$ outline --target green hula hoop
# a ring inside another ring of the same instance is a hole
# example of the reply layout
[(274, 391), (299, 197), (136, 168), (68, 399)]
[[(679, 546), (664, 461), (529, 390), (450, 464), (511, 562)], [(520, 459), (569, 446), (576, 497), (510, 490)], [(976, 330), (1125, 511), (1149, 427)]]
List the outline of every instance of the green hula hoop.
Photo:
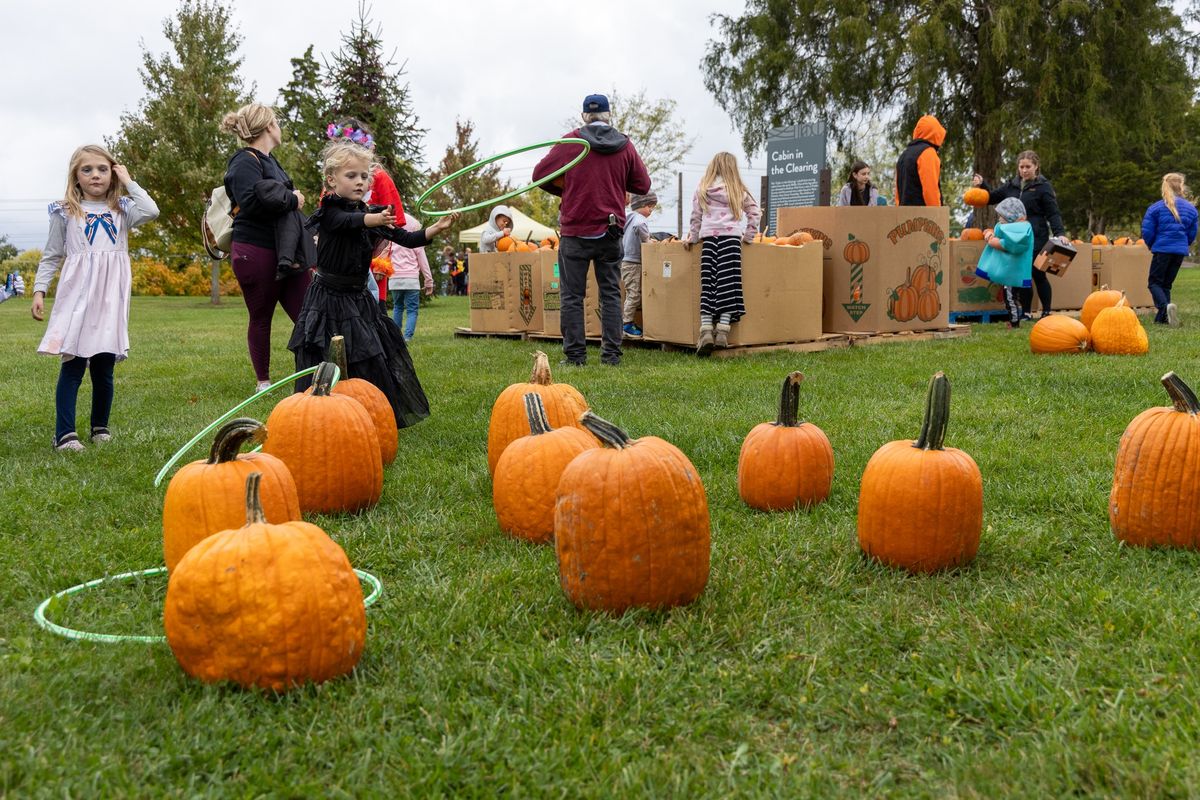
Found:
[[(455, 213), (470, 211), (494, 205), (517, 196), (542, 185), (559, 177), (582, 161), (590, 151), (590, 144), (582, 138), (568, 137), (537, 143), (486, 158), (459, 170), (444, 178), (425, 191), (416, 201), (414, 214), (432, 217), (443, 217)], [(561, 168), (544, 177), (525, 186), (487, 200), (453, 209), (447, 210), (425, 209), (424, 204), (434, 192), (461, 176), (476, 169), (507, 157), (542, 148), (553, 146), (559, 144), (575, 144), (582, 145), (583, 149), (576, 158)]]
[[(177, 451), (159, 471), (154, 480), (153, 485), (158, 487), (167, 473), (180, 459), (183, 455), (210, 432), (232, 417), (243, 408), (280, 387), (290, 383), (299, 378), (316, 372), (319, 367), (312, 367), (294, 373), (287, 377), (256, 393), (215, 420), (197, 434)], [(331, 385), (335, 385), (340, 377), (340, 370), (335, 366), (334, 376)]]
[[(77, 594), (110, 581), (120, 581), (166, 573), (168, 568), (163, 566), (148, 569), (123, 573), (93, 580), (68, 588), (49, 597), (38, 606), (33, 615), (38, 626), (52, 633), (68, 639), (109, 643), (131, 642), (156, 644), (166, 642), (166, 636), (159, 635), (107, 634), (74, 629), (54, 623), (46, 618), (45, 611), (54, 600)], [(357, 576), (371, 587), (372, 591), (364, 600), (364, 607), (370, 607), (381, 597), (383, 588), (380, 579), (364, 570), (353, 569)]]

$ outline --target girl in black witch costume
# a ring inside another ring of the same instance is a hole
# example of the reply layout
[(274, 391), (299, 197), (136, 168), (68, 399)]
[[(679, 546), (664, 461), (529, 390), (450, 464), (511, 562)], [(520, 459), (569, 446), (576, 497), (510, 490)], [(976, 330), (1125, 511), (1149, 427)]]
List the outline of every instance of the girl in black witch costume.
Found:
[[(422, 231), (411, 232), (395, 226), (396, 218), (393, 207), (368, 206), (361, 201), (370, 182), (371, 153), (360, 146), (347, 142), (334, 142), (322, 152), (327, 193), (307, 223), (318, 235), (316, 276), (307, 291), (288, 346), (294, 353), (297, 371), (323, 362), (332, 336), (344, 336), (348, 377), (363, 378), (381, 389), (390, 401), (398, 428), (408, 427), (429, 415), (429, 405), (415, 373), (401, 330), (380, 309), (378, 302), (367, 290), (366, 280), (373, 252), (383, 238), (409, 248), (427, 246), (435, 236), (459, 218), (457, 213), (445, 217)], [(306, 389), (311, 381), (308, 377), (298, 383), (298, 390)]]

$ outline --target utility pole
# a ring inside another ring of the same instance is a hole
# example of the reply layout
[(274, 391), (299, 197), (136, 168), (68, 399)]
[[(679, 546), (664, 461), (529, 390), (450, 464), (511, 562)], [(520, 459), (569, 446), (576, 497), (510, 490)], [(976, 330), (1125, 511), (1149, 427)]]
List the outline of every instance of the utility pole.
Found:
[(683, 172), (678, 172), (678, 196), (677, 219), (677, 238), (683, 239)]

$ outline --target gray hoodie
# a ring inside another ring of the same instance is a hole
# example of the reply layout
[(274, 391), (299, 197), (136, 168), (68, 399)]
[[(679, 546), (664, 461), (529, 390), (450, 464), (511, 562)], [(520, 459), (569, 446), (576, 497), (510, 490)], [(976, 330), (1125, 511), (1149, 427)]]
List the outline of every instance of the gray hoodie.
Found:
[(510, 221), (514, 221), (512, 211), (506, 205), (498, 205), (490, 213), (487, 228), (480, 234), (479, 253), (497, 252), (496, 242), (504, 235), (497, 221), (497, 217), (501, 215), (507, 216)]

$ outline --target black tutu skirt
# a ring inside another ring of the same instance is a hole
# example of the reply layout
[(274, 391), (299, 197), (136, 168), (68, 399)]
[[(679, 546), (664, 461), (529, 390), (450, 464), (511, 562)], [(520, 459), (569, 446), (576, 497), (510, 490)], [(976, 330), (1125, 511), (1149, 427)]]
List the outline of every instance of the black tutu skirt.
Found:
[[(417, 377), (402, 332), (389, 317), (382, 313), (377, 299), (371, 296), (362, 281), (335, 276), (324, 279), (319, 273), (308, 288), (287, 347), (294, 353), (297, 371), (312, 367), (325, 360), (331, 338), (340, 334), (344, 339), (348, 374), (341, 377), (365, 379), (379, 388), (391, 403), (398, 429), (410, 426), (429, 416), (429, 404)], [(296, 386), (301, 392), (311, 384), (311, 376), (306, 376)]]

